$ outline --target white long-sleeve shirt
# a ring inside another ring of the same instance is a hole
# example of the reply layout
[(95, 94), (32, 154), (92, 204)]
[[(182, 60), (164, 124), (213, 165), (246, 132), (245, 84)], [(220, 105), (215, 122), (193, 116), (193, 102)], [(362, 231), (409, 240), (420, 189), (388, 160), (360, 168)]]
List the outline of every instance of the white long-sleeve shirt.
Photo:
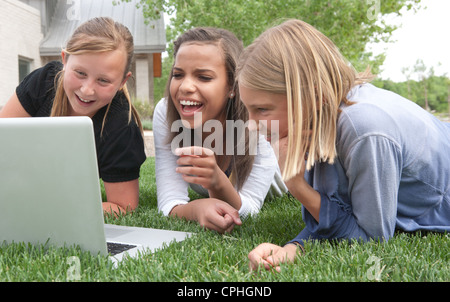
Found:
[[(188, 188), (190, 184), (183, 180), (182, 176), (176, 172), (178, 156), (174, 155), (171, 148), (171, 143), (167, 141), (171, 134), (171, 127), (166, 120), (167, 102), (164, 98), (157, 104), (154, 111), (153, 120), (153, 127), (155, 151), (155, 170), (157, 190), (157, 200), (158, 208), (166, 217), (176, 205), (187, 204), (190, 200), (188, 193)], [(272, 148), (262, 135), (258, 140), (258, 146), (251, 172), (239, 193), (241, 200), (241, 206), (239, 213), (241, 217), (245, 217), (251, 214), (257, 214), (263, 205), (266, 196), (276, 196), (285, 193), (287, 190), (282, 180), (280, 171), (276, 157)], [(191, 184), (192, 189), (202, 195), (207, 196), (207, 191), (200, 186)]]

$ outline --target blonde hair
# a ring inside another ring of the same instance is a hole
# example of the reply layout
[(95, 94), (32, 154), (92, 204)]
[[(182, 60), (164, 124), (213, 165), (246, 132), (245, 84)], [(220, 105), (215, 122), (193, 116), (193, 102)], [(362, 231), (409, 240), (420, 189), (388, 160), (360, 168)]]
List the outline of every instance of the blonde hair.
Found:
[[(116, 50), (122, 47), (126, 50), (127, 59), (123, 76), (123, 80), (130, 70), (134, 56), (134, 44), (133, 37), (126, 27), (110, 18), (106, 17), (98, 17), (87, 21), (79, 26), (72, 35), (63, 51), (66, 53), (67, 60), (70, 55), (78, 55), (86, 53), (98, 53)], [(64, 70), (61, 70), (55, 79), (56, 92), (50, 116), (64, 116), (68, 115), (68, 99), (63, 86), (64, 76)], [(139, 115), (132, 103), (126, 83), (122, 90), (129, 104), (129, 123), (133, 118), (143, 133), (142, 125), (140, 121)], [(102, 125), (102, 131), (111, 105), (111, 101), (107, 108)]]
[(238, 65), (237, 80), (240, 85), (253, 89), (287, 95), (288, 146), (285, 164), (283, 171), (283, 179), (288, 180), (299, 173), (306, 158), (306, 169), (310, 170), (316, 161), (333, 163), (337, 155), (336, 149), (337, 123), (340, 103), (351, 104), (346, 96), (354, 85), (370, 80), (371, 76), (370, 71), (358, 75), (354, 69), (342, 55), (332, 41), (312, 26), (300, 20), (289, 20), (264, 32), (245, 50)]
[[(236, 67), (239, 57), (244, 49), (243, 44), (234, 34), (227, 30), (219, 28), (205, 27), (199, 27), (188, 30), (178, 37), (174, 44), (174, 60), (180, 48), (184, 43), (210, 44), (217, 45), (223, 54), (224, 62), (227, 74), (227, 83), (233, 93), (233, 97), (226, 98), (226, 119), (235, 121), (242, 120), (244, 121), (248, 119), (248, 113), (240, 98), (238, 87), (235, 83)], [(230, 178), (233, 184), (240, 190), (251, 172), (254, 160), (254, 156), (249, 154), (249, 140), (248, 129), (246, 129), (245, 137), (234, 136), (234, 151), (232, 157), (232, 174)], [(168, 102), (167, 119), (170, 126), (175, 121), (180, 119), (180, 115), (174, 105), (170, 92), (170, 85), (173, 75), (173, 70), (171, 70), (166, 88), (165, 96)], [(239, 155), (237, 150), (242, 142), (245, 144), (245, 155)], [(168, 139), (170, 141), (179, 133), (173, 133)], [(218, 159), (222, 159), (221, 155)]]

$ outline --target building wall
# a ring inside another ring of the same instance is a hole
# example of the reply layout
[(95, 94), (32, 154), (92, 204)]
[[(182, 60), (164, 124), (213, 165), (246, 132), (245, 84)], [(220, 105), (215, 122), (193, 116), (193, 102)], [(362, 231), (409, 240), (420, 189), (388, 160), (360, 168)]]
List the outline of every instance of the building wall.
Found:
[(136, 72), (135, 70), (136, 86), (135, 97), (140, 101), (144, 103), (153, 103), (153, 80), (154, 82), (153, 73), (153, 58), (152, 54), (143, 54), (136, 57)]
[[(62, 0), (19, 0), (19, 1), (24, 3), (39, 10), (41, 14), (41, 31), (42, 33), (46, 33), (50, 25), (51, 19), (56, 8), (57, 4), (57, 2)], [(71, 0), (66, 0), (69, 1)]]
[(0, 108), (6, 103), (19, 83), (19, 72), (18, 63), (20, 57), (31, 62), (31, 70), (41, 67), (41, 60), (39, 50), (39, 44), (43, 37), (41, 30), (41, 16), (38, 10), (17, 0), (1, 0), (0, 3), (0, 94)]

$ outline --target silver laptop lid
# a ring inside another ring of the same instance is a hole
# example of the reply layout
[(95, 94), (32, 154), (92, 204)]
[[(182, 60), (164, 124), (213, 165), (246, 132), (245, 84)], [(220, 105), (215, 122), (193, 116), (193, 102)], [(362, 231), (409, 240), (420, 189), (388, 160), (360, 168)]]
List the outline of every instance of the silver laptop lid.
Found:
[(0, 119), (0, 244), (15, 242), (29, 242), (33, 244), (48, 244), (56, 246), (70, 246), (79, 245), (83, 250), (107, 255), (104, 231), (103, 215), (93, 127), (91, 119), (87, 117), (53, 117), (51, 118), (12, 118)]

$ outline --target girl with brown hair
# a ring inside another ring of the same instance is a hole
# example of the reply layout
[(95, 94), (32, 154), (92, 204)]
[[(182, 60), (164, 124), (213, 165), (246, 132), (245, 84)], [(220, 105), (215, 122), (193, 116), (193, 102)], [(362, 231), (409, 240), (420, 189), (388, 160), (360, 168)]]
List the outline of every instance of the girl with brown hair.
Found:
[[(257, 152), (252, 152), (250, 136), (246, 128), (235, 135), (235, 128), (226, 127), (237, 121), (242, 126), (247, 119), (247, 111), (239, 99), (239, 91), (235, 85), (235, 67), (243, 47), (242, 43), (229, 31), (215, 28), (194, 28), (181, 35), (174, 43), (174, 64), (170, 74), (166, 92), (166, 97), (157, 104), (154, 114), (155, 164), (158, 201), (158, 209), (165, 214), (197, 221), (206, 228), (221, 232), (230, 232), (236, 224), (241, 224), (240, 217), (258, 213), (268, 193), (279, 194), (286, 188), (281, 181), (281, 189), (276, 182), (279, 171), (275, 156), (268, 142), (262, 137), (257, 142)], [(189, 187), (205, 198), (191, 200), (188, 193)], [(209, 144), (211, 137), (215, 138), (213, 143)], [(187, 139), (180, 141), (180, 136)]]

